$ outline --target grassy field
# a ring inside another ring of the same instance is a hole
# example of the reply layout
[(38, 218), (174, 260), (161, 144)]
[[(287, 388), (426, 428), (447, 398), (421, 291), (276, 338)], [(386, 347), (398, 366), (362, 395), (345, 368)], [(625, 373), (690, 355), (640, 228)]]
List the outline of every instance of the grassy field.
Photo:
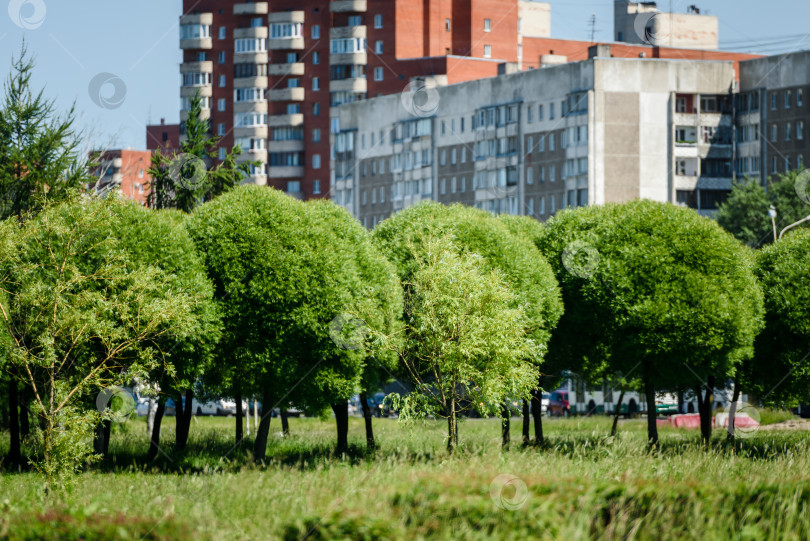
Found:
[[(761, 431), (729, 448), (718, 430), (711, 450), (700, 446), (697, 432), (662, 428), (660, 452), (652, 453), (646, 449), (644, 420), (623, 421), (616, 439), (607, 438), (610, 426), (607, 418), (556, 420), (544, 422), (548, 442), (544, 448), (523, 448), (517, 441), (507, 453), (500, 450), (500, 428), (498, 420), (469, 420), (460, 425), (461, 452), (449, 458), (444, 450), (444, 423), (430, 422), (406, 431), (394, 420), (374, 419), (379, 448), (374, 454), (365, 453), (362, 419), (351, 419), (351, 453), (341, 459), (331, 456), (335, 429), (332, 420), (291, 419), (291, 437), (273, 436), (268, 453), (270, 464), (259, 469), (249, 462), (248, 447), (233, 449), (233, 419), (199, 419), (193, 423), (189, 449), (183, 455), (171, 452), (173, 419), (164, 424), (165, 455), (151, 465), (142, 464), (148, 445), (142, 419), (113, 434), (110, 460), (79, 476), (74, 488), (57, 502), (43, 500), (40, 478), (31, 472), (0, 474), (0, 539), (70, 538), (95, 539), (564, 539), (723, 539), (806, 539), (810, 537), (810, 432)], [(513, 423), (513, 438), (520, 439), (520, 421)], [(516, 479), (504, 486), (504, 473)], [(0, 453), (8, 440), (0, 434)], [(271, 432), (280, 428), (274, 419)]]

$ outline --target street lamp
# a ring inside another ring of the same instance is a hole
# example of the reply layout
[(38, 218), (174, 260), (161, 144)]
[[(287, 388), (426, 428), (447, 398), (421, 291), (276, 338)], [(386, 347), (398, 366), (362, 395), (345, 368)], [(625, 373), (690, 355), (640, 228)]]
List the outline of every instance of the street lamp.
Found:
[(771, 204), (768, 211), (768, 213), (771, 219), (773, 228), (774, 242), (778, 241), (777, 240), (777, 232), (775, 220), (777, 216), (777, 212), (775, 207)]
[(810, 215), (809, 215), (804, 218), (790, 225), (789, 225), (782, 230), (779, 235), (779, 239), (781, 239), (785, 232), (794, 227), (806, 222), (810, 221)]

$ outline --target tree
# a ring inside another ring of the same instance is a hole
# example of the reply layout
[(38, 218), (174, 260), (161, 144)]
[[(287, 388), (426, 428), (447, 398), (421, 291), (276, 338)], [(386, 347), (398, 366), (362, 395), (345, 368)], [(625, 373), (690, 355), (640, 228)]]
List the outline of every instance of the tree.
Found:
[(796, 183), (801, 171), (793, 171), (770, 178), (767, 190), (756, 180), (747, 178), (735, 184), (726, 202), (719, 206), (716, 218), (719, 224), (742, 242), (755, 248), (772, 243), (774, 237), (772, 224), (767, 211), (772, 204), (777, 210), (777, 231), (808, 215), (808, 204), (797, 196)]
[(96, 395), (102, 388), (121, 384), (153, 367), (159, 360), (158, 341), (168, 334), (183, 338), (189, 328), (193, 298), (189, 292), (173, 290), (171, 279), (156, 266), (134, 260), (122, 242), (109, 233), (116, 228), (116, 207), (124, 203), (108, 200), (85, 200), (46, 209), (21, 227), (10, 220), (2, 224), (3, 249), (0, 259), (3, 295), (0, 306), (3, 327), (9, 338), (7, 345), (8, 362), (13, 370), (32, 389), (36, 414), (42, 427), (38, 432), (43, 460), (34, 460), (35, 466), (45, 475), (47, 488), (52, 489), (93, 456), (88, 437), (99, 420), (99, 411), (81, 408), (83, 401)]
[(765, 295), (765, 326), (755, 343), (755, 357), (746, 364), (740, 379), (740, 386), (769, 405), (795, 406), (810, 401), (810, 314), (810, 264), (810, 231), (805, 229), (791, 231), (776, 243), (766, 247), (758, 253), (756, 271)]
[(536, 358), (541, 355), (542, 347), (528, 338), (529, 320), (522, 307), (513, 308), (515, 297), (501, 272), (490, 267), (481, 256), (461, 250), (446, 236), (425, 239), (413, 249), (414, 270), (406, 286), (406, 301), (405, 342), (400, 354), (401, 361), (416, 390), (407, 396), (393, 395), (394, 403), (405, 423), (431, 414), (448, 420), (448, 450), (451, 454), (458, 446), (457, 420), (460, 412), (473, 409), (483, 414), (498, 413), (506, 396), (527, 398), (538, 377)]
[[(351, 396), (359, 389), (368, 353), (361, 349), (341, 348), (330, 337), (330, 323), (341, 314), (360, 315), (365, 288), (352, 250), (343, 239), (351, 237), (337, 232), (357, 225), (347, 213), (332, 206), (328, 213), (322, 207), (305, 204), (278, 191), (259, 187), (240, 187), (204, 205), (193, 215), (189, 229), (202, 254), (215, 286), (215, 295), (223, 315), (224, 327), (220, 359), (227, 363), (234, 357), (241, 359), (240, 372), (232, 377), (247, 377), (241, 387), (262, 396), (263, 414), (254, 446), (254, 457), (259, 462), (265, 457), (271, 410), (280, 404), (296, 403), (312, 411), (318, 411)], [(347, 443), (339, 440), (339, 451)]]
[[(74, 128), (74, 108), (61, 115), (57, 111), (53, 101), (44, 98), (44, 91), (35, 92), (30, 86), (35, 64), (24, 43), (19, 57), (12, 60), (12, 70), (4, 86), (4, 95), (0, 110), (0, 219), (15, 218), (21, 222), (36, 214), (47, 204), (73, 198), (90, 179), (84, 158), (79, 155), (81, 136)], [(21, 458), (20, 442), (28, 426), (28, 404), (31, 398), (31, 390), (27, 388), (19, 389), (18, 385), (23, 379), (21, 374), (12, 374), (6, 382), (9, 405), (10, 448), (8, 458), (10, 463), (18, 463)]]
[[(526, 336), (537, 345), (540, 354), (532, 358), (541, 363), (553, 329), (562, 314), (562, 304), (558, 285), (550, 266), (544, 257), (522, 233), (513, 234), (505, 223), (486, 212), (461, 205), (446, 206), (433, 202), (424, 202), (398, 213), (381, 223), (374, 231), (374, 238), (383, 253), (388, 254), (397, 267), (403, 283), (407, 283), (418, 266), (414, 251), (426, 245), (424, 240), (437, 236), (451, 235), (459, 253), (475, 253), (483, 257), (484, 264), (501, 272), (513, 293), (513, 307), (523, 307), (527, 317)], [(500, 412), (503, 418), (503, 444), (508, 445), (510, 409), (503, 407)], [(504, 396), (504, 401), (515, 398)]]
[(212, 199), (234, 188), (248, 175), (252, 162), (237, 160), (243, 149), (236, 145), (216, 167), (211, 167), (220, 138), (211, 136), (210, 120), (202, 118), (202, 99), (198, 92), (191, 98), (187, 119), (184, 125), (186, 138), (181, 145), (181, 153), (176, 156), (167, 156), (157, 149), (151, 159), (150, 207), (158, 209), (173, 208), (186, 212), (190, 212), (199, 205)]
[[(648, 413), (648, 436), (652, 445), (658, 444), (655, 411), (655, 390), (694, 387), (702, 409), (702, 434), (707, 440), (710, 435), (711, 406), (702, 396), (711, 394), (711, 379), (732, 376), (738, 363), (753, 354), (753, 341), (762, 324), (762, 293), (753, 274), (753, 261), (748, 251), (715, 223), (690, 210), (652, 201), (635, 201), (627, 204), (590, 207), (562, 212), (549, 221), (537, 245), (549, 259), (562, 286), (566, 310), (551, 342), (552, 355), (589, 356), (590, 367), (607, 361), (609, 369), (628, 378), (640, 375), (644, 382)], [(568, 345), (555, 353), (554, 349), (558, 344)]]

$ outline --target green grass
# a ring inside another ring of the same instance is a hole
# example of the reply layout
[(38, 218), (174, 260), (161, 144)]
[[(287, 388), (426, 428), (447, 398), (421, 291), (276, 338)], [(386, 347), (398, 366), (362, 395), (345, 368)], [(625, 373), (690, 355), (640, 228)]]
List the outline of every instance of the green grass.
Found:
[(764, 408), (758, 410), (760, 417), (760, 421), (761, 425), (767, 425), (779, 423), (790, 420), (794, 420), (798, 417), (789, 411)]
[[(167, 453), (153, 464), (143, 464), (147, 443), (143, 421), (135, 421), (113, 436), (110, 460), (79, 476), (75, 488), (56, 502), (43, 501), (40, 477), (30, 472), (0, 475), (0, 539), (36, 539), (51, 531), (60, 531), (59, 539), (408, 539), (626, 539), (732, 538), (737, 539), (805, 539), (810, 537), (810, 442), (806, 432), (760, 432), (729, 447), (718, 430), (710, 450), (700, 445), (697, 432), (661, 428), (661, 450), (655, 454), (646, 449), (644, 420), (621, 422), (618, 437), (609, 439), (610, 419), (598, 418), (545, 421), (548, 444), (542, 448), (520, 446), (520, 421), (513, 422), (513, 446), (507, 453), (500, 450), (500, 426), (498, 420), (468, 420), (460, 426), (461, 451), (451, 458), (444, 452), (444, 422), (430, 422), (406, 431), (393, 420), (375, 419), (374, 429), (380, 448), (374, 453), (365, 452), (362, 419), (351, 419), (349, 456), (333, 457), (334, 427), (332, 420), (291, 419), (291, 438), (278, 438), (279, 423), (274, 419), (266, 467), (251, 465), (247, 446), (233, 450), (233, 419), (201, 419), (193, 424), (189, 448), (184, 454), (171, 452), (173, 419), (164, 424), (164, 447)], [(502, 509), (496, 502), (509, 504), (515, 489), (506, 485), (494, 501), (490, 494), (491, 482), (502, 473), (520, 478), (528, 490), (526, 501), (516, 510)], [(94, 534), (97, 525), (105, 534)], [(8, 442), (0, 437), (0, 449)]]

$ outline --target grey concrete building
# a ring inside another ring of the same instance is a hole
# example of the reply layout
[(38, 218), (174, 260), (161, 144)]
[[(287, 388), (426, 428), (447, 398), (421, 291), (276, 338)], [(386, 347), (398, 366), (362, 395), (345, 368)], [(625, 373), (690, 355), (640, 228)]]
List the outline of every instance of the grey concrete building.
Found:
[(425, 198), (447, 203), (460, 202), (498, 213), (527, 214), (543, 221), (562, 208), (644, 198), (690, 206), (709, 214), (730, 189), (732, 176), (732, 94), (734, 73), (732, 61), (711, 61), (610, 58), (607, 47), (594, 48), (590, 60), (442, 87), (418, 86), (419, 91), (340, 106), (332, 125), (334, 199), (370, 227), (393, 213)]
[(807, 101), (810, 96), (810, 50), (747, 61), (740, 64), (740, 92), (737, 98), (737, 155), (735, 165), (737, 175), (757, 178), (764, 183), (773, 175), (804, 167), (806, 158), (810, 156), (810, 141), (805, 127), (810, 123), (810, 106)]

